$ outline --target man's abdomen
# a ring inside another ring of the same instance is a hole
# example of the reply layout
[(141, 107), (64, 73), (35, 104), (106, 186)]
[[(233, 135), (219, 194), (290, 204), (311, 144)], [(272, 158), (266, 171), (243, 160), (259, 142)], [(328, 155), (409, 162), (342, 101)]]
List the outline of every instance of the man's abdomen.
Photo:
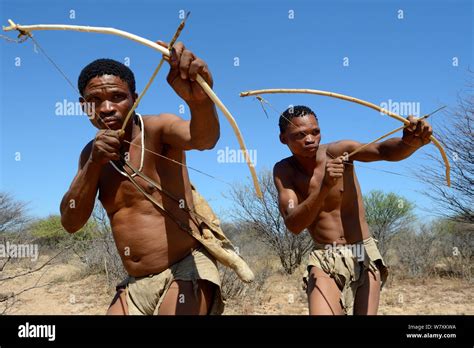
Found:
[[(115, 213), (111, 220), (112, 229), (116, 245), (124, 266), (129, 275), (137, 277), (159, 273), (168, 268), (173, 264), (185, 257), (195, 248), (200, 244), (186, 232), (181, 229), (168, 217), (163, 215), (155, 209), (148, 210), (144, 212), (137, 212), (136, 209), (124, 208)], [(184, 223), (188, 222), (183, 219)]]
[(355, 212), (349, 216), (347, 215), (341, 216), (340, 211), (338, 210), (334, 210), (330, 212), (321, 212), (317, 219), (316, 223), (310, 227), (310, 232), (315, 242), (323, 244), (330, 244), (334, 243), (339, 244), (355, 243), (368, 237), (369, 235), (368, 229), (364, 219), (361, 220), (360, 216)]

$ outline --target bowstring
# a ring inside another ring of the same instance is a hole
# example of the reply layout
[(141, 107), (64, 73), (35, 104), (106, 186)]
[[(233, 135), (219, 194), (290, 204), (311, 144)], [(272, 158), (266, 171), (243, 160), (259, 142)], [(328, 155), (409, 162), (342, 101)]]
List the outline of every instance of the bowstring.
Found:
[[(34, 44), (47, 59), (55, 68), (65, 79), (74, 91), (80, 96), (81, 96), (81, 94), (77, 87), (76, 87), (55, 61), (47, 54), (45, 50), (41, 47), (37, 41), (30, 32), (28, 35), (30, 37)], [(100, 116), (94, 111), (95, 115), (93, 116)], [(110, 129), (108, 126), (107, 127)]]
[[(159, 157), (164, 158), (176, 164), (186, 167), (203, 175), (204, 175), (233, 187), (234, 186), (230, 183), (220, 178), (204, 172), (200, 170), (187, 165), (168, 157), (153, 151), (146, 148), (144, 148), (145, 151), (153, 154)], [(124, 139), (123, 141), (131, 145), (136, 147), (140, 147), (139, 145), (132, 143), (129, 141)]]

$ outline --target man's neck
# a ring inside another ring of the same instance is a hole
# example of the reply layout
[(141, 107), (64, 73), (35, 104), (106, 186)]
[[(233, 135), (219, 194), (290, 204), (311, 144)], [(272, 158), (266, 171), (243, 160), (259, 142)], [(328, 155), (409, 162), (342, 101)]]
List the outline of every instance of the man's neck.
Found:
[(308, 175), (312, 174), (316, 166), (316, 159), (313, 157), (310, 158), (298, 156), (299, 155), (293, 155), (293, 159), (296, 166), (298, 170)]
[(292, 156), (298, 167), (298, 169), (309, 175), (313, 173), (315, 168), (319, 165), (320, 161), (319, 160), (319, 154), (322, 149), (320, 145), (314, 157), (305, 157), (294, 154)]

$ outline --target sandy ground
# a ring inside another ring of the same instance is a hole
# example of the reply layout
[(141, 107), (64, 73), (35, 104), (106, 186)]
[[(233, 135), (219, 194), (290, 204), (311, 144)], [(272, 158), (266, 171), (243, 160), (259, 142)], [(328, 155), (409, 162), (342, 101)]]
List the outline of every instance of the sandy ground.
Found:
[[(104, 314), (113, 296), (113, 289), (107, 289), (107, 283), (104, 275), (96, 275), (84, 276), (83, 267), (77, 262), (66, 263), (56, 263), (47, 266), (42, 270), (22, 277), (7, 281), (0, 288), (0, 293), (18, 292), (36, 286), (38, 287), (24, 292), (15, 298), (15, 303), (9, 300), (10, 307), (7, 314), (30, 314), (34, 315), (47, 314), (55, 315), (74, 314)], [(30, 269), (12, 266), (0, 274), (0, 279), (4, 277), (25, 272)], [(5, 308), (0, 303), (0, 313)]]
[[(474, 284), (458, 279), (437, 278), (429, 280), (422, 280), (412, 279), (389, 283), (382, 291), (379, 309), (379, 314), (392, 315), (435, 315), (474, 314)], [(306, 294), (301, 288), (301, 283), (296, 276), (274, 275), (268, 279), (266, 283), (271, 284), (271, 289), (267, 289), (258, 301), (249, 302), (241, 299), (230, 299), (225, 314), (265, 314), (276, 315), (280, 314), (295, 315), (308, 315)]]
[[(84, 275), (84, 270), (80, 263), (69, 259), (68, 263), (57, 262), (36, 273), (6, 281), (0, 282), (0, 294), (16, 293), (34, 286), (40, 286), (24, 292), (15, 298), (15, 304), (10, 298), (7, 314), (81, 314), (96, 315), (105, 313), (114, 293), (114, 289), (108, 288), (104, 275)], [(379, 314), (474, 314), (474, 283), (465, 280), (444, 278), (425, 279), (393, 280), (382, 290)], [(306, 296), (301, 286), (301, 274), (296, 274), (289, 276), (276, 272), (267, 279), (262, 291), (251, 296), (228, 300), (224, 314), (235, 314), (308, 315)], [(28, 268), (18, 264), (8, 265), (0, 275), (0, 279), (27, 271)], [(3, 310), (6, 302), (0, 302), (0, 314)]]

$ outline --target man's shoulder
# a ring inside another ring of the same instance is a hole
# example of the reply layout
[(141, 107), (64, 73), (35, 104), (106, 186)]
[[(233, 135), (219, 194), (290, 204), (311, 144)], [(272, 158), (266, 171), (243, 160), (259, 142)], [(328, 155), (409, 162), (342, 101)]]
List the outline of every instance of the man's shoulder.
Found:
[(342, 156), (349, 151), (350, 151), (351, 145), (355, 143), (354, 142), (353, 140), (343, 139), (345, 140), (340, 140), (322, 145), (320, 145), (326, 147), (323, 150), (331, 157), (337, 157)]
[(91, 152), (94, 140), (95, 139), (92, 139), (84, 146), (81, 152), (81, 158), (84, 155), (90, 155), (90, 151)]
[(291, 165), (291, 161), (292, 155), (288, 157), (283, 159), (278, 162), (274, 164), (273, 172), (274, 176), (279, 176), (291, 173), (293, 169)]
[(161, 114), (157, 114), (143, 115), (142, 116), (145, 126), (156, 128), (163, 127), (169, 124), (178, 120), (183, 120), (182, 118), (174, 114), (170, 113), (159, 113)]

